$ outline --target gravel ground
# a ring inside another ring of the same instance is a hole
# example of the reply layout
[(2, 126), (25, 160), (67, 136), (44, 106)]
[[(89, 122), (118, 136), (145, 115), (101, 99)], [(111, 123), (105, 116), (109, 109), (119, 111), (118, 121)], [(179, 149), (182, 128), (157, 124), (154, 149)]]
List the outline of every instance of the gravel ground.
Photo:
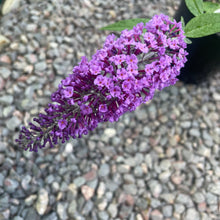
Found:
[(165, 13), (172, 16), (177, 8), (180, 1), (166, 0), (127, 0), (123, 1), (109, 0), (56, 0), (40, 1), (32, 0), (26, 1), (22, 0), (19, 9), (0, 18), (0, 33), (9, 39), (10, 43), (0, 51), (0, 220), (107, 220), (118, 220), (122, 219), (135, 220), (201, 220), (220, 219), (220, 154), (219, 150), (220, 142), (220, 72), (206, 82), (198, 86), (179, 83), (158, 93), (151, 102), (138, 108), (135, 112), (126, 114), (116, 124), (104, 123), (88, 135), (53, 149), (45, 149), (36, 154), (18, 150), (13, 140), (18, 136), (19, 126), (28, 123), (33, 115), (41, 111), (48, 102), (50, 95), (56, 88), (61, 79), (65, 77), (79, 61), (82, 54), (90, 57), (102, 44), (108, 32), (99, 31), (100, 27), (118, 20), (137, 17), (151, 16), (157, 13)]

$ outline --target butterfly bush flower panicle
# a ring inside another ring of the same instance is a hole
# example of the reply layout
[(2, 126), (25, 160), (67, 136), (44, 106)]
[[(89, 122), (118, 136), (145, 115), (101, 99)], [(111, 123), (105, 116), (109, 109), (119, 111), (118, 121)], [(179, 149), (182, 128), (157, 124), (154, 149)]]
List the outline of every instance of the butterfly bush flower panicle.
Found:
[(139, 105), (152, 99), (156, 90), (161, 90), (165, 87), (175, 84), (177, 80), (177, 76), (187, 60), (186, 44), (184, 41), (185, 36), (181, 24), (174, 20), (170, 20), (168, 16), (162, 14), (154, 16), (147, 24), (142, 23), (138, 24), (131, 30), (123, 30), (118, 40), (114, 34), (109, 35), (106, 39), (103, 48), (95, 53), (89, 62), (86, 57), (82, 57), (81, 62), (73, 68), (73, 73), (61, 81), (57, 90), (52, 94), (51, 99), (52, 103), (49, 104), (44, 113), (39, 114), (38, 118), (34, 118), (34, 123), (29, 123), (29, 129), (23, 127), (17, 140), (18, 144), (26, 150), (35, 151), (48, 145), (52, 147), (57, 144), (60, 139), (63, 143), (71, 137), (78, 138), (89, 131), (95, 129), (100, 122), (108, 121), (113, 122), (118, 120), (121, 115), (128, 111), (134, 111)]

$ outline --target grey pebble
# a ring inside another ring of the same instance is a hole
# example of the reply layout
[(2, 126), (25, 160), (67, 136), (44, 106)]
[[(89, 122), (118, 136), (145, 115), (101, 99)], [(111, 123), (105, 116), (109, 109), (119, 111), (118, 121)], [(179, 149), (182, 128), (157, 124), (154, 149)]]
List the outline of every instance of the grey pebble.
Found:
[(3, 110), (3, 116), (6, 118), (10, 116), (11, 116), (12, 112), (14, 111), (15, 107), (10, 105), (10, 106), (5, 107)]
[(102, 220), (108, 220), (109, 219), (109, 215), (108, 214), (106, 211), (101, 211), (99, 212), (98, 213), (99, 219)]
[(201, 135), (199, 130), (195, 128), (191, 128), (189, 131), (189, 133), (191, 136), (200, 137)]
[(148, 184), (150, 188), (150, 190), (154, 196), (154, 197), (158, 198), (162, 191), (162, 186), (161, 185), (158, 181), (154, 180), (150, 180)]
[(124, 189), (126, 193), (128, 193), (132, 195), (136, 195), (137, 193), (137, 188), (135, 184), (125, 184), (123, 185), (123, 189)]
[(48, 203), (49, 203), (49, 199), (47, 190), (43, 188), (41, 188), (38, 193), (38, 197), (36, 203), (36, 207), (35, 205), (36, 210), (39, 215), (43, 215), (46, 211)]
[(67, 210), (70, 217), (74, 217), (75, 214), (77, 210), (77, 203), (75, 199), (73, 200), (69, 203), (68, 210)]
[(35, 64), (35, 71), (37, 71), (41, 72), (46, 70), (47, 66), (46, 62), (42, 61), (43, 62), (39, 62)]
[(58, 220), (57, 214), (54, 212), (51, 213), (43, 217), (42, 220)]
[(9, 105), (12, 104), (14, 99), (12, 95), (3, 95), (5, 96), (1, 96), (0, 99), (0, 103), (3, 104)]
[(180, 193), (181, 194), (178, 194), (176, 198), (176, 202), (179, 203), (186, 205), (188, 207), (193, 206), (193, 203), (189, 195)]
[(162, 209), (163, 215), (166, 217), (171, 217), (172, 216), (173, 208), (171, 205), (166, 205), (168, 206), (163, 206)]
[(0, 212), (2, 212), (2, 211), (7, 209), (8, 208), (10, 204), (9, 203), (9, 195), (5, 193), (6, 194), (1, 195), (0, 198)]
[(191, 122), (189, 121), (184, 121), (180, 123), (180, 126), (183, 128), (190, 128), (191, 126)]
[(8, 78), (11, 74), (11, 70), (5, 67), (0, 67), (0, 74), (4, 79), (8, 79)]
[(12, 219), (15, 220), (23, 220), (25, 219), (19, 216), (16, 216)]
[(37, 195), (31, 195), (25, 199), (25, 203), (28, 207), (29, 206), (33, 205), (34, 201), (37, 199)]
[(65, 202), (61, 203), (59, 202), (57, 205), (57, 210), (56, 208), (57, 212), (57, 213), (60, 219), (64, 220), (68, 219), (67, 212), (66, 211), (67, 207), (67, 203), (66, 202), (64, 203)]
[(113, 218), (115, 218), (117, 215), (118, 211), (117, 204), (111, 203), (108, 207), (107, 212), (108, 210), (109, 215)]
[(134, 168), (134, 173), (135, 177), (142, 177), (143, 175), (143, 170), (141, 166), (138, 166)]
[(31, 185), (30, 184), (32, 177), (30, 175), (26, 175), (26, 176), (22, 178), (21, 185), (24, 190), (27, 191), (30, 189)]
[(105, 177), (109, 175), (110, 171), (110, 168), (108, 164), (102, 164), (100, 167), (99, 172), (98, 170), (98, 175), (101, 177)]
[(75, 187), (79, 187), (83, 185), (86, 181), (87, 180), (83, 177), (76, 177), (78, 178), (74, 179), (74, 184), (77, 186)]
[(219, 181), (215, 183), (210, 183), (207, 188), (207, 189), (209, 192), (218, 196), (220, 196), (220, 182)]
[(87, 201), (82, 210), (82, 215), (84, 216), (88, 216), (89, 214), (92, 210), (94, 206), (94, 203), (90, 200), (88, 201)]
[(203, 193), (199, 192), (196, 192), (193, 196), (193, 200), (197, 203), (201, 203), (205, 201), (205, 195), (204, 197)]
[(14, 179), (6, 178), (4, 181), (4, 187), (5, 191), (7, 191), (9, 193), (14, 193), (15, 191), (18, 187), (19, 186), (19, 182), (18, 181)]
[[(3, 174), (1, 172), (0, 174), (0, 186), (2, 187), (3, 186), (4, 178), (5, 178)], [(0, 144), (1, 144), (1, 143), (0, 142)]]
[(184, 218), (188, 220), (200, 220), (200, 216), (198, 212), (193, 208), (190, 208), (186, 210), (186, 214), (185, 214)]

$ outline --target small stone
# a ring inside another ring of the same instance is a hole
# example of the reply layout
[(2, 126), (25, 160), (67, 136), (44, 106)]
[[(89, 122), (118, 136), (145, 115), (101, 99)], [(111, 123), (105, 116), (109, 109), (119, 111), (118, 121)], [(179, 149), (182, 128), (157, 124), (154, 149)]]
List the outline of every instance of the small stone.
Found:
[(100, 177), (104, 177), (108, 176), (110, 172), (110, 168), (108, 164), (102, 164), (98, 172), (98, 173)]
[(4, 15), (8, 13), (12, 10), (16, 8), (18, 8), (20, 1), (21, 0), (6, 0), (4, 3), (1, 11), (2, 15)]
[(5, 118), (9, 117), (12, 113), (15, 107), (10, 105), (10, 106), (5, 107), (3, 110), (3, 115)]
[(182, 121), (184, 122), (180, 122), (180, 126), (183, 128), (190, 128), (191, 126), (191, 122), (189, 121)]
[(175, 212), (180, 214), (184, 212), (185, 210), (185, 206), (181, 204), (174, 204), (174, 206)]
[(149, 186), (152, 193), (155, 198), (158, 198), (161, 192), (162, 192), (162, 188), (161, 184), (158, 183), (160, 182), (153, 180), (152, 179), (149, 183)]
[(31, 32), (35, 32), (37, 28), (37, 24), (31, 23), (33, 24), (27, 24), (26, 27), (26, 31)]
[(124, 161), (124, 163), (132, 167), (135, 167), (136, 165), (136, 160), (132, 157), (128, 157), (130, 158), (126, 158)]
[(74, 26), (72, 25), (67, 25), (65, 29), (66, 34), (68, 35), (72, 35), (74, 32)]
[(102, 220), (108, 220), (109, 218), (109, 216), (107, 212), (103, 211), (102, 211), (98, 213), (99, 219)]
[(137, 188), (135, 184), (124, 184), (123, 187), (124, 191), (129, 194), (134, 195), (138, 194), (137, 193)]
[(144, 126), (143, 131), (143, 135), (148, 136), (150, 136), (151, 132), (151, 130), (148, 126)]
[(205, 197), (206, 195), (206, 202), (210, 205), (216, 205), (217, 204), (217, 200), (218, 200), (217, 196), (209, 192), (207, 193), (206, 193)]
[(46, 212), (47, 206), (49, 202), (48, 191), (47, 193), (46, 189), (41, 188), (38, 193), (38, 196), (36, 204), (36, 208), (37, 212), (39, 215), (43, 215)]
[(137, 214), (136, 216), (136, 220), (144, 220), (141, 214)]
[(100, 182), (97, 190), (97, 197), (99, 198), (103, 197), (104, 193), (105, 193), (106, 187), (104, 182)]
[(163, 220), (163, 216), (161, 212), (159, 210), (155, 209), (156, 210), (153, 210), (150, 214), (151, 219), (154, 220)]
[(114, 218), (116, 217), (118, 212), (117, 205), (113, 203), (111, 203), (108, 207), (108, 209), (107, 210), (111, 217)]
[(17, 189), (19, 185), (18, 181), (17, 181), (13, 179), (7, 178), (4, 180), (4, 187), (5, 191), (7, 191), (9, 193), (14, 193), (16, 189)]
[(116, 134), (116, 130), (112, 128), (108, 128), (104, 130), (104, 134), (102, 135), (109, 137), (107, 138), (111, 138), (115, 136)]
[(2, 212), (2, 211), (7, 209), (9, 206), (10, 205), (9, 200), (9, 195), (8, 194), (4, 194), (0, 196), (0, 212)]
[(197, 152), (198, 152), (198, 154), (205, 157), (210, 158), (211, 154), (211, 149), (209, 148), (204, 147), (206, 146), (200, 145)]
[(73, 145), (71, 143), (67, 143), (65, 147), (64, 151), (66, 155), (71, 154), (73, 151)]
[(121, 164), (117, 166), (117, 170), (118, 172), (123, 174), (124, 173), (129, 173), (130, 172), (130, 168), (132, 168), (128, 165), (124, 164)]
[(99, 210), (102, 211), (104, 211), (107, 206), (108, 202), (107, 203), (107, 199), (103, 199), (99, 202), (101, 203), (97, 203), (99, 204), (97, 205)]
[(31, 186), (29, 185), (31, 181), (31, 179), (32, 179), (30, 175), (27, 175), (23, 178), (22, 179), (21, 184), (23, 189), (26, 191), (28, 191), (29, 190)]
[(83, 216), (88, 216), (89, 213), (93, 210), (94, 204), (91, 200), (88, 200), (83, 208), (82, 213)]
[(171, 172), (169, 171), (165, 171), (161, 173), (160, 172), (159, 177), (160, 181), (164, 183), (168, 181), (170, 176), (171, 176)]
[(1, 96), (0, 99), (0, 103), (9, 105), (12, 104), (14, 99), (13, 96), (9, 95), (3, 95), (5, 96)]
[(57, 206), (57, 211), (59, 218), (63, 220), (67, 220), (68, 218), (66, 211), (67, 205), (68, 204), (62, 203), (58, 203)]
[(0, 49), (2, 49), (2, 48), (10, 43), (10, 40), (4, 36), (2, 35), (0, 35)]
[(165, 193), (163, 194), (162, 195), (161, 193), (160, 198), (164, 199), (167, 203), (173, 204), (174, 203), (175, 195), (171, 193)]
[(215, 182), (217, 183), (210, 183), (208, 186), (208, 190), (209, 192), (214, 194), (220, 196), (220, 182)]
[(96, 170), (93, 169), (87, 173), (83, 176), (86, 180), (86, 181), (90, 181), (95, 179), (97, 175)]
[(69, 205), (68, 208), (68, 214), (71, 216), (69, 217), (74, 217), (75, 214), (77, 210), (77, 203), (75, 199), (73, 200), (72, 201)]
[(191, 136), (200, 137), (201, 135), (199, 130), (195, 128), (193, 128), (189, 130), (189, 133)]
[(11, 70), (5, 67), (0, 67), (0, 76), (1, 74), (4, 79), (8, 79), (11, 74)]
[(42, 72), (46, 70), (47, 66), (46, 62), (42, 61), (43, 62), (36, 63), (35, 66), (35, 70), (39, 72)]
[(205, 199), (204, 195), (200, 192), (196, 192), (193, 196), (193, 200), (197, 203), (201, 203), (205, 201)]
[(171, 161), (166, 159), (165, 159), (161, 161), (160, 164), (161, 169), (165, 171), (166, 170), (168, 170), (171, 166)]
[(2, 63), (11, 64), (11, 60), (9, 56), (2, 54), (4, 55), (0, 55), (0, 60)]
[(94, 193), (94, 189), (86, 185), (84, 185), (81, 187), (81, 191), (84, 197), (87, 201), (93, 197)]
[(37, 198), (37, 195), (32, 195), (28, 196), (25, 200), (25, 204), (28, 206), (32, 206), (34, 202)]
[(37, 56), (34, 54), (29, 54), (25, 55), (25, 57), (30, 64), (35, 64), (37, 61)]
[(171, 217), (172, 215), (173, 207), (170, 205), (166, 205), (168, 206), (163, 206), (162, 209), (163, 215), (166, 217)]
[(5, 81), (0, 75), (0, 91), (2, 91), (5, 85)]
[(134, 184), (135, 182), (135, 177), (134, 179), (133, 175), (129, 174), (125, 174), (124, 177), (124, 182), (127, 184)]
[(23, 220), (25, 219), (19, 216), (16, 216), (12, 219), (15, 220)]
[(134, 176), (137, 177), (142, 177), (143, 175), (143, 170), (141, 166), (137, 166), (136, 168), (135, 166), (134, 172)]
[(9, 119), (6, 123), (6, 125), (9, 130), (14, 131), (16, 127), (17, 128), (21, 123), (20, 119), (19, 119), (15, 116), (13, 116), (13, 117)]
[(193, 208), (189, 208), (188, 210), (187, 208), (186, 214), (184, 218), (184, 219), (191, 220), (200, 220), (200, 216), (198, 212)]
[(74, 179), (73, 183), (74, 183), (76, 187), (79, 187), (83, 185), (86, 181), (87, 180), (83, 177), (76, 177), (78, 178)]
[(213, 97), (215, 101), (220, 101), (220, 93), (215, 92), (214, 94), (213, 92)]
[(176, 202), (179, 203), (186, 205), (188, 207), (193, 206), (193, 203), (189, 195), (184, 194), (180, 193), (181, 194), (178, 194), (176, 198)]

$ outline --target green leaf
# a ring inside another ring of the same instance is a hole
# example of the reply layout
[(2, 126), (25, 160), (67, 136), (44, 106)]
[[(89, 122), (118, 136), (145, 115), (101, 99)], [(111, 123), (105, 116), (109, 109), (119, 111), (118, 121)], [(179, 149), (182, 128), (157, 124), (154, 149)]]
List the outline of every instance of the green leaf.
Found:
[(191, 38), (197, 38), (210, 35), (216, 33), (220, 32), (220, 14), (216, 13), (207, 13), (203, 14), (193, 18), (187, 23), (184, 32), (185, 30), (185, 36)]
[(193, 42), (188, 38), (184, 38), (185, 43), (190, 44)]
[(209, 13), (213, 13), (217, 10), (220, 9), (220, 4), (211, 2), (203, 2), (203, 7), (205, 12)]
[(185, 28), (185, 22), (183, 17), (181, 16), (182, 29), (184, 30)]
[(201, 0), (185, 0), (186, 5), (191, 13), (195, 16), (197, 16), (201, 14), (203, 14), (203, 1)]
[(134, 19), (122, 20), (115, 23), (109, 25), (102, 28), (100, 29), (102, 30), (119, 31), (125, 30), (126, 29), (130, 30), (131, 29), (137, 24), (142, 22), (145, 23), (149, 21), (151, 19), (140, 18), (136, 18)]

